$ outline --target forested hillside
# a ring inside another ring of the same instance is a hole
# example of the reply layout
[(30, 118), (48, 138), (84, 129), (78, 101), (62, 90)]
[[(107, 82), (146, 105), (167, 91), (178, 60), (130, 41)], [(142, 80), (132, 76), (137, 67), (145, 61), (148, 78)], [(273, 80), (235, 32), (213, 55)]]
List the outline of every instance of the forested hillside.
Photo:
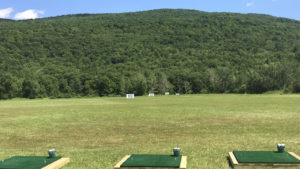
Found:
[(209, 13), (191, 10), (174, 10), (165, 9), (142, 12), (117, 14), (88, 14), (72, 15), (24, 21), (0, 20), (0, 99), (19, 97), (31, 98), (44, 97), (66, 97), (89, 96), (122, 95), (126, 93), (145, 94), (149, 92), (162, 93), (166, 91), (184, 93), (261, 93), (272, 90), (282, 90), (288, 92), (300, 92), (300, 21), (263, 15), (249, 14), (219, 13)]

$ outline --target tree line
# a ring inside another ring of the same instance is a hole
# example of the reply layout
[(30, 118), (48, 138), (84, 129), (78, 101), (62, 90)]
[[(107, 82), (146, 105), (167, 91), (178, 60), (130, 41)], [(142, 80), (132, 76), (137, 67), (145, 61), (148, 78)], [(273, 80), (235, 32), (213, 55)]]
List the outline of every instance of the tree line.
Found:
[(263, 15), (223, 13), (209, 13), (191, 10), (174, 10), (164, 9), (143, 12), (116, 14), (98, 14), (92, 15), (86, 14), (62, 16), (42, 19), (21, 21), (0, 20), (0, 99), (6, 99), (18, 97), (31, 98), (39, 98), (48, 97), (53, 98), (91, 96), (103, 96), (124, 95), (128, 93), (143, 95), (152, 92), (161, 94), (167, 91), (173, 93), (263, 93), (268, 91), (277, 90), (296, 93), (300, 92), (300, 21)]

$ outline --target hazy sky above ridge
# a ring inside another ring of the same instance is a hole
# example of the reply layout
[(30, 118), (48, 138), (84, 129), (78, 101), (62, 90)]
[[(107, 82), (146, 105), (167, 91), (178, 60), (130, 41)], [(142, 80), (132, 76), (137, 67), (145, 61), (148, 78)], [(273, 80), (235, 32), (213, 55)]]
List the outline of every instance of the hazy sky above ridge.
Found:
[(24, 19), (31, 19), (40, 18), (70, 14), (89, 13), (93, 14), (96, 13), (114, 13), (131, 12), (165, 8), (178, 9), (192, 9), (210, 12), (224, 12), (247, 13), (253, 13), (266, 14), (280, 17), (284, 17), (293, 19), (300, 20), (300, 0), (0, 0), (0, 18), (13, 19), (19, 20)]

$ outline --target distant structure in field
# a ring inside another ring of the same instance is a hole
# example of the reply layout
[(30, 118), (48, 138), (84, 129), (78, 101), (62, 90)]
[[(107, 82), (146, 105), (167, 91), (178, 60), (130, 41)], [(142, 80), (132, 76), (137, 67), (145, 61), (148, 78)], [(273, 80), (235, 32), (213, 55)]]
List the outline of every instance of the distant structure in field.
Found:
[(134, 99), (134, 94), (126, 94), (126, 98), (129, 99)]
[(176, 96), (179, 96), (181, 94), (177, 93), (176, 92)]
[(169, 92), (165, 92), (165, 95), (169, 95)]
[(151, 97), (155, 96), (155, 94), (153, 93), (149, 93), (150, 98)]

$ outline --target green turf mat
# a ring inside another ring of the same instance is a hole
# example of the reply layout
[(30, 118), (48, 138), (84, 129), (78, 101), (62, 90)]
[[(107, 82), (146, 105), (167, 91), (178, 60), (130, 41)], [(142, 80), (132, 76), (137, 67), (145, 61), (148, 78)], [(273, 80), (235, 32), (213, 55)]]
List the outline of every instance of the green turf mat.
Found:
[(182, 156), (181, 155), (176, 157), (171, 155), (155, 155), (137, 154), (133, 154), (120, 166), (123, 167), (171, 167), (178, 168), (180, 167), (181, 159)]
[(239, 163), (300, 163), (300, 160), (297, 159), (291, 155), (287, 152), (279, 153), (276, 151), (233, 151), (233, 153)]
[(2, 160), (0, 162), (0, 169), (39, 169), (44, 167), (61, 158), (62, 157), (48, 158), (50, 157), (36, 156), (15, 156), (8, 159)]

